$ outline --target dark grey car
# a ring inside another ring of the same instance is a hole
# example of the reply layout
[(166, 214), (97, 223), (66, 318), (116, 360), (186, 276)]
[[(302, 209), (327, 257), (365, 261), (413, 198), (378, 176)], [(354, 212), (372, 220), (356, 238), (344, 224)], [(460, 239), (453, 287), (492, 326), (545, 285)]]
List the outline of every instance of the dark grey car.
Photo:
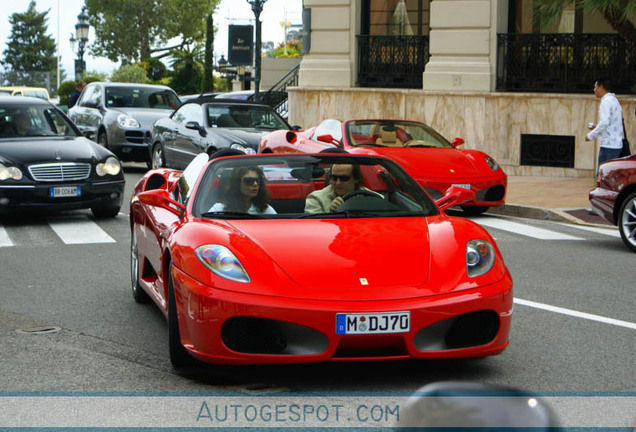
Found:
[(195, 156), (203, 152), (210, 154), (224, 148), (231, 148), (249, 154), (256, 153), (261, 136), (274, 130), (291, 129), (288, 123), (270, 106), (240, 101), (209, 101), (201, 99), (199, 101), (185, 103), (169, 117), (157, 120), (153, 126), (150, 150), (152, 168), (166, 167), (178, 169), (184, 169)]
[(167, 86), (121, 83), (94, 82), (89, 84), (83, 91), (77, 104), (69, 110), (69, 116), (83, 133), (117, 155), (121, 160), (147, 162), (150, 166), (150, 160), (148, 152), (148, 142), (152, 125), (157, 119), (168, 116), (180, 106), (180, 101), (176, 93)]

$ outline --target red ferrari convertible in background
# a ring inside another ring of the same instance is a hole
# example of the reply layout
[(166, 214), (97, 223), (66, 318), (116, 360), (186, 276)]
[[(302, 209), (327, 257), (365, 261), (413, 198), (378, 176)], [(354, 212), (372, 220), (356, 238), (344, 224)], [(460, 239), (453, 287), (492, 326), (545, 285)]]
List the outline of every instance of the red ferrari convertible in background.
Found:
[(624, 243), (631, 251), (636, 252), (636, 154), (628, 157), (604, 162), (599, 168), (597, 187), (589, 193), (589, 200), (594, 211), (610, 223), (618, 226), (621, 237)]
[(439, 199), (449, 187), (454, 186), (470, 189), (475, 192), (475, 199), (460, 206), (466, 215), (477, 215), (492, 207), (504, 205), (508, 177), (494, 159), (481, 151), (458, 149), (464, 142), (460, 137), (450, 142), (428, 125), (414, 121), (379, 119), (349, 120), (344, 122), (330, 119), (324, 121), (318, 126), (302, 131), (276, 131), (263, 136), (259, 145), (258, 153), (302, 152), (307, 153), (318, 153), (330, 148), (341, 148), (352, 154), (385, 156), (397, 162), (435, 199)]
[[(198, 155), (183, 172), (162, 168), (147, 172), (135, 187), (130, 209), (132, 294), (137, 302), (153, 301), (167, 317), (170, 358), (175, 367), (187, 366), (195, 360), (217, 364), (254, 364), (419, 358), (485, 357), (502, 352), (508, 344), (513, 298), (511, 276), (491, 235), (469, 219), (447, 216), (442, 210), (475, 197), (473, 191), (453, 186), (435, 203), (398, 164), (386, 158), (332, 153), (225, 156), (208, 161), (208, 155)], [(306, 210), (309, 196), (323, 195), (354, 178), (358, 186), (343, 197), (340, 205), (326, 211)], [(334, 173), (345, 166), (353, 175)], [(233, 202), (245, 204), (243, 212)]]

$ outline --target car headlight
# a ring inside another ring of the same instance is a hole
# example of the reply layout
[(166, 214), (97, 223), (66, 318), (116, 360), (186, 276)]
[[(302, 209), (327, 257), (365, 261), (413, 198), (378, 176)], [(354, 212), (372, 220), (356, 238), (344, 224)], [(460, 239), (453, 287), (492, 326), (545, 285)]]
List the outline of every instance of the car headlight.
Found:
[(485, 274), (493, 267), (495, 260), (494, 248), (490, 243), (484, 240), (472, 240), (467, 243), (466, 250), (466, 258), (467, 272), (469, 277), (474, 277)]
[(135, 119), (126, 114), (120, 114), (117, 118), (117, 122), (120, 127), (123, 128), (139, 128), (140, 126), (139, 122)]
[(22, 172), (18, 167), (12, 166), (7, 167), (0, 163), (0, 181), (10, 179), (17, 180), (21, 180), (23, 176)]
[(485, 159), (492, 171), (496, 171), (499, 169), (499, 165), (498, 164), (492, 157), (488, 156), (486, 156)]
[(96, 168), (96, 172), (99, 176), (112, 175), (116, 175), (120, 173), (121, 169), (121, 164), (117, 158), (110, 156), (105, 162), (97, 164)]
[(230, 148), (244, 152), (246, 154), (255, 154), (256, 152), (255, 150), (249, 147), (246, 147), (242, 145), (237, 143), (233, 143), (230, 147)]
[(249, 276), (239, 261), (229, 249), (221, 245), (202, 245), (195, 249), (195, 254), (202, 264), (214, 273), (224, 278), (234, 281), (246, 283), (250, 282)]

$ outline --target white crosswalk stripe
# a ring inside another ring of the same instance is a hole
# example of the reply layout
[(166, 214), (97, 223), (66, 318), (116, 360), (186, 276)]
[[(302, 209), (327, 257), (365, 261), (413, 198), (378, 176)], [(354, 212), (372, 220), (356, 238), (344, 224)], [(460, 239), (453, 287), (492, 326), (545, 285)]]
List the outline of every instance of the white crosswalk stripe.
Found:
[(5, 228), (1, 226), (0, 227), (0, 247), (7, 247), (14, 246), (13, 242), (11, 241)]
[(51, 218), (47, 221), (49, 225), (63, 242), (67, 244), (111, 243), (117, 242), (103, 230), (93, 221), (88, 219), (84, 216), (68, 216)]
[(489, 217), (480, 217), (473, 220), (482, 226), (510, 232), (520, 235), (542, 240), (583, 240), (585, 238), (573, 236), (555, 231), (549, 230), (528, 225), (501, 218)]

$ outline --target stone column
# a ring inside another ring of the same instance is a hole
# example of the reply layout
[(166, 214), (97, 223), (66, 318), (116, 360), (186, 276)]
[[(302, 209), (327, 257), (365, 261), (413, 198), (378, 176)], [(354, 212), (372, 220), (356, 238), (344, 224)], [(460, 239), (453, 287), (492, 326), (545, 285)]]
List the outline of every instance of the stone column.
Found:
[(502, 0), (432, 0), (431, 5), (430, 58), (423, 75), (423, 89), (428, 90), (455, 91), (493, 91), (495, 87), (496, 45), (497, 23), (497, 2)]
[(311, 8), (311, 37), (310, 52), (304, 55), (299, 72), (299, 87), (353, 87), (354, 83), (353, 70), (353, 65), (355, 49), (355, 34), (356, 22), (352, 11), (354, 0), (304, 0), (304, 8)]

